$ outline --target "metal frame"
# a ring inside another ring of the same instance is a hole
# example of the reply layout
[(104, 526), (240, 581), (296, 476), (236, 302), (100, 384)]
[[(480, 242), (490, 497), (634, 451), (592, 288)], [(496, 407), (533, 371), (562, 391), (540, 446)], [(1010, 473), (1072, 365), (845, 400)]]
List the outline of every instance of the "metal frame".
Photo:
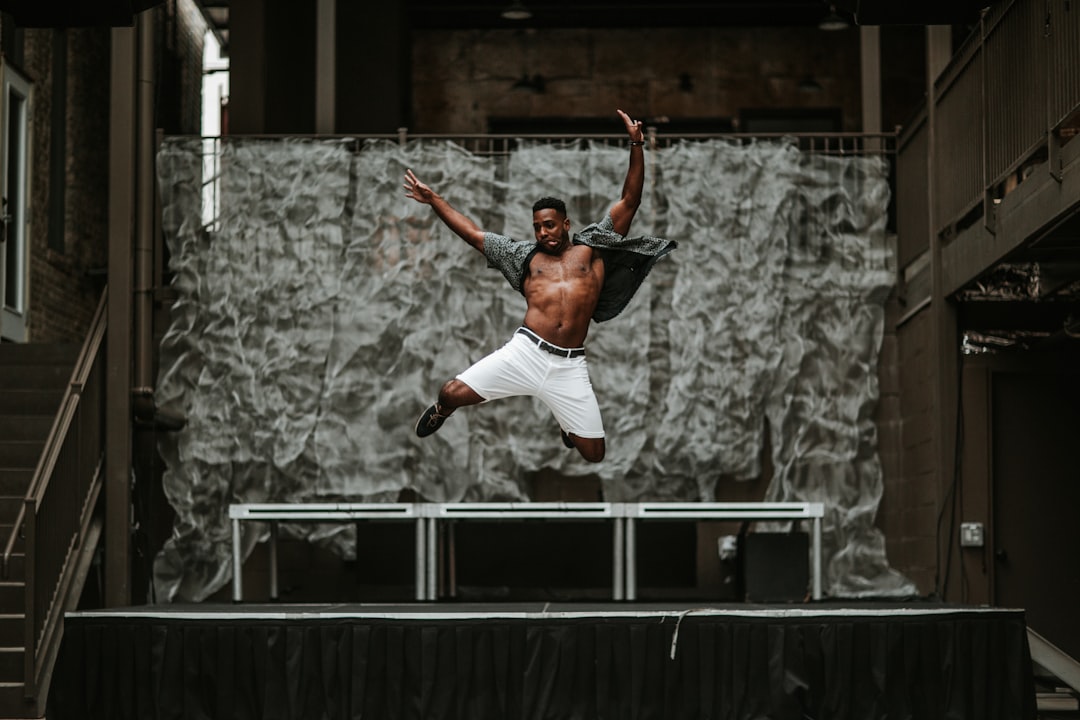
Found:
[(752, 502), (731, 503), (679, 502), (654, 502), (627, 504), (628, 512), (625, 531), (626, 575), (626, 600), (636, 600), (636, 521), (651, 519), (678, 520), (789, 520), (793, 521), (812, 520), (812, 597), (816, 600), (822, 599), (822, 519), (824, 515), (824, 503)]
[(392, 521), (410, 520), (415, 523), (416, 537), (415, 568), (417, 601), (433, 601), (437, 599), (438, 522), (469, 519), (512, 520), (528, 519), (569, 520), (608, 520), (612, 521), (613, 599), (633, 601), (637, 593), (636, 552), (636, 521), (653, 519), (672, 520), (812, 520), (812, 598), (822, 599), (822, 533), (823, 503), (745, 502), (739, 503), (663, 502), (642, 503), (534, 502), (494, 502), (490, 503), (369, 503), (235, 504), (228, 506), (232, 529), (233, 601), (239, 603), (243, 600), (241, 538), (240, 523), (244, 521), (270, 522), (270, 599), (276, 601), (278, 597), (277, 559), (278, 523), (282, 521), (334, 522), (363, 520)]
[(421, 505), (409, 503), (305, 503), (301, 504), (231, 504), (228, 511), (232, 526), (233, 602), (241, 602), (243, 597), (240, 521), (261, 521), (270, 523), (270, 599), (275, 602), (278, 598), (277, 553), (278, 522), (283, 521), (301, 521), (324, 522), (367, 520), (386, 521), (411, 520), (415, 522), (416, 541), (415, 564), (416, 599), (421, 601), (434, 598), (433, 573), (429, 573), (427, 560), (431, 553), (430, 540), (426, 535), (427, 524), (420, 511)]
[[(627, 514), (624, 504), (600, 502), (496, 502), (492, 503), (460, 503), (424, 504), (424, 511), (430, 519), (429, 538), (436, 537), (436, 525), (439, 520), (482, 519), (507, 520), (529, 519), (565, 520), (610, 520), (613, 524), (612, 550), (613, 576), (612, 598), (617, 601), (625, 599), (625, 526)], [(428, 559), (430, 573), (434, 570), (437, 548), (433, 547)], [(451, 538), (448, 551), (452, 555), (456, 549)]]

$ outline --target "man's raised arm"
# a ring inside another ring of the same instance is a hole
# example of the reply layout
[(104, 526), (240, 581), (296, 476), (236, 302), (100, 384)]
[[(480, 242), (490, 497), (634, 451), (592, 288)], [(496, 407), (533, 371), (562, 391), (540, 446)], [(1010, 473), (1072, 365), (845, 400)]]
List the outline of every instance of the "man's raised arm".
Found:
[(410, 168), (406, 174), (404, 187), (406, 191), (406, 196), (420, 203), (430, 205), (440, 219), (455, 233), (477, 250), (483, 252), (484, 244), (484, 233), (473, 221), (452, 207), (447, 201), (425, 184), (420, 181)]
[(641, 121), (634, 121), (622, 110), (617, 111), (624, 122), (630, 141), (630, 162), (620, 198), (610, 211), (615, 232), (625, 236), (628, 232), (632, 221), (641, 202), (644, 180), (644, 139)]

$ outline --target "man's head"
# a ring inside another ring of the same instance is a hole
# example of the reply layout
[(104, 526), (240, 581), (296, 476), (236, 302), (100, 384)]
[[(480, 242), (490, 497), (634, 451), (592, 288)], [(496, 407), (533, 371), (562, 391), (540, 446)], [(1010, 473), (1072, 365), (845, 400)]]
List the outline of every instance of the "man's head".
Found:
[(567, 216), (565, 203), (560, 199), (552, 197), (543, 197), (535, 202), (533, 206), (533, 225), (535, 238), (543, 251), (551, 253), (559, 253), (570, 245), (570, 222)]
[(532, 209), (534, 213), (543, 209), (552, 209), (558, 212), (561, 216), (566, 217), (567, 213), (565, 203), (560, 199), (553, 197), (543, 197), (535, 202)]

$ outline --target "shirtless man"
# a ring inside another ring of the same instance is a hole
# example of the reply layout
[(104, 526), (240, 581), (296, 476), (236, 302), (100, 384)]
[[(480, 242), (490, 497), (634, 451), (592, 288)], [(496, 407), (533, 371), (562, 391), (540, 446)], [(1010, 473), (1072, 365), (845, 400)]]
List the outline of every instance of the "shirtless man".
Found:
[[(656, 260), (675, 246), (673, 242), (655, 238), (625, 238), (643, 196), (644, 163), (642, 123), (619, 111), (629, 137), (630, 161), (621, 196), (601, 223), (590, 225), (572, 239), (565, 204), (556, 198), (542, 198), (533, 205), (534, 243), (526, 243), (484, 231), (408, 170), (404, 186), (407, 197), (432, 207), (438, 217), (455, 233), (490, 260), (525, 297), (527, 306), (523, 324), (503, 347), (478, 362), (441, 387), (437, 402), (427, 409), (416, 424), (416, 434), (423, 438), (437, 431), (455, 409), (505, 397), (530, 394), (544, 401), (560, 424), (564, 445), (577, 450), (589, 462), (600, 462), (605, 454), (605, 437), (599, 407), (588, 376), (584, 346), (591, 319), (606, 320), (620, 312)], [(621, 277), (613, 297), (606, 285), (614, 273)]]

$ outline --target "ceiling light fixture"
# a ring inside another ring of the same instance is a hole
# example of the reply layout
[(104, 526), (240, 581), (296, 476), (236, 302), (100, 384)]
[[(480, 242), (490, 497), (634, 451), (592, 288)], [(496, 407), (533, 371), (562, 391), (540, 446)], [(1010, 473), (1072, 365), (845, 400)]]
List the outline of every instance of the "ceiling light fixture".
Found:
[(797, 85), (799, 91), (804, 94), (810, 95), (822, 92), (823, 88), (822, 86), (813, 76), (807, 75)]
[(501, 12), (501, 17), (508, 20), (525, 20), (532, 17), (532, 13), (522, 4), (521, 0), (513, 0), (513, 2)]
[(835, 5), (830, 5), (830, 11), (818, 24), (819, 29), (827, 31), (834, 31), (847, 29), (849, 25), (848, 21), (841, 16), (836, 12)]

